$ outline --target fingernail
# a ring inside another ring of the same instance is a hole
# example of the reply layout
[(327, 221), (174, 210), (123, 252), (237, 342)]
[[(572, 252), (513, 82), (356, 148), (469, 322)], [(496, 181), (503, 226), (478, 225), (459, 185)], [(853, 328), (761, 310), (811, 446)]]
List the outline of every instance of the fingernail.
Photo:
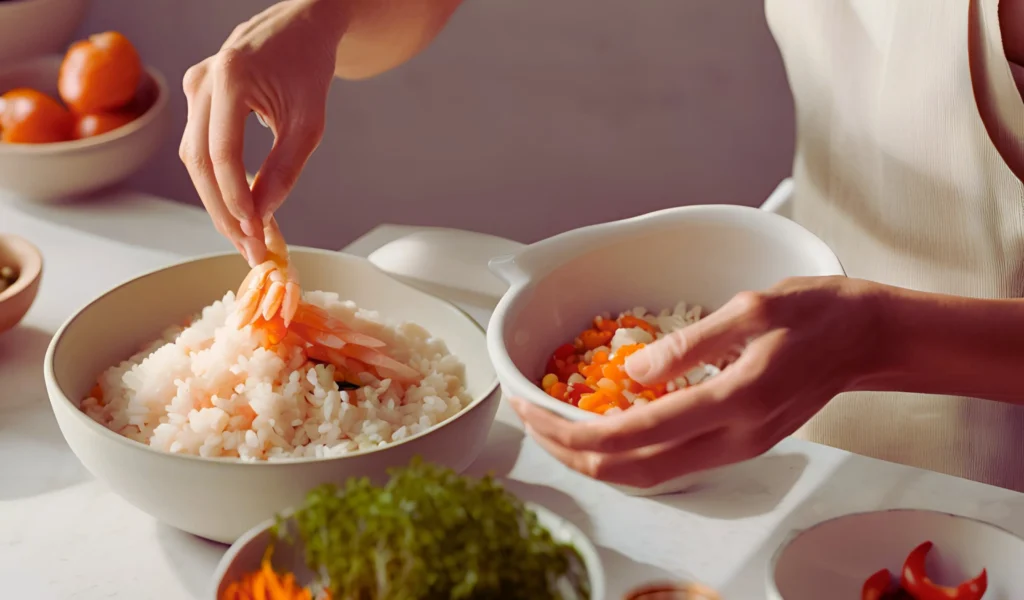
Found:
[(261, 246), (257, 240), (251, 237), (247, 237), (242, 240), (241, 243), (244, 249), (244, 255), (251, 268), (257, 266), (262, 258), (261, 253)]
[(632, 379), (637, 380), (644, 379), (651, 370), (652, 366), (648, 350), (644, 349), (629, 356), (626, 361), (625, 366), (627, 373)]

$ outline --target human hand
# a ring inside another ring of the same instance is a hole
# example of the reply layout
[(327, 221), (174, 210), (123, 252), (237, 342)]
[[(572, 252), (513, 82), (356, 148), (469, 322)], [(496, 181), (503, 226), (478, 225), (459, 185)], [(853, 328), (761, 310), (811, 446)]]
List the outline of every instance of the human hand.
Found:
[(633, 407), (621, 413), (573, 423), (524, 400), (513, 399), (513, 406), (536, 441), (556, 458), (573, 469), (600, 480), (638, 487), (650, 487), (685, 474), (730, 464), (759, 456), (802, 425), (837, 394), (854, 388), (882, 364), (878, 353), (876, 308), (880, 285), (843, 277), (791, 278), (762, 293), (743, 292), (709, 316), (642, 349), (625, 362), (630, 377), (646, 385), (675, 378), (702, 362), (712, 362), (749, 341), (739, 358), (714, 378), (664, 396), (645, 406)]
[[(188, 104), (188, 118), (179, 153), (216, 228), (232, 242), (253, 267), (263, 261), (267, 251), (262, 228), (293, 187), (305, 163), (320, 142), (325, 125), (326, 100), (335, 65), (336, 50), (344, 28), (344, 12), (337, 0), (286, 0), (272, 6), (235, 29), (217, 54), (193, 66), (185, 74), (183, 85)], [(274, 144), (250, 188), (243, 163), (243, 143), (245, 120), (254, 111), (274, 134)]]

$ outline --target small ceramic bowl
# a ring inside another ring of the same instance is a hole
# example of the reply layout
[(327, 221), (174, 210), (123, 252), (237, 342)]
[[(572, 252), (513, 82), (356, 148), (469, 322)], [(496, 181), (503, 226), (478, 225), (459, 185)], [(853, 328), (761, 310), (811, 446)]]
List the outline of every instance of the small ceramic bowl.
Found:
[[(786, 277), (844, 275), (840, 262), (824, 242), (795, 222), (764, 210), (732, 205), (698, 205), (665, 210), (617, 222), (601, 224), (567, 232), (526, 247), (520, 252), (490, 261), (492, 270), (510, 285), (494, 311), (488, 327), (488, 349), (505, 395), (519, 397), (573, 421), (603, 417), (550, 397), (537, 385), (551, 352), (589, 326), (594, 316), (605, 312), (616, 313), (639, 306), (653, 312), (674, 307), (679, 301), (700, 305), (707, 311), (717, 309), (741, 291), (767, 289)], [(702, 475), (684, 477), (646, 489), (622, 487), (627, 493), (650, 495), (684, 490), (702, 479)]]
[(1018, 536), (994, 525), (966, 517), (925, 510), (900, 509), (852, 514), (828, 520), (790, 535), (772, 557), (767, 574), (767, 597), (771, 600), (820, 600), (824, 598), (859, 598), (865, 581), (874, 573), (887, 568), (897, 579), (907, 555), (922, 542), (931, 541), (934, 545), (928, 556), (927, 567), (929, 577), (940, 585), (955, 586), (987, 569), (988, 591), (984, 596), (984, 600), (1012, 600), (1024, 597), (1024, 541)]
[[(219, 600), (229, 584), (240, 579), (246, 574), (259, 569), (270, 538), (270, 527), (276, 522), (271, 519), (258, 525), (240, 537), (228, 550), (222, 558), (215, 573), (208, 598), (212, 600)], [(527, 508), (535, 512), (541, 525), (547, 529), (556, 541), (573, 545), (582, 557), (590, 580), (592, 600), (605, 600), (605, 574), (598, 552), (590, 540), (573, 524), (542, 506), (527, 503)], [(297, 583), (308, 585), (314, 578), (304, 562), (304, 551), (301, 543), (291, 544), (281, 540), (274, 548), (273, 562), (276, 567), (295, 573)]]
[[(38, 202), (50, 202), (72, 198), (102, 189), (121, 181), (140, 169), (154, 154), (164, 139), (168, 126), (168, 87), (163, 77), (155, 69), (147, 68), (136, 99), (142, 114), (130, 123), (109, 132), (85, 139), (45, 144), (0, 144), (0, 193), (24, 200)], [(0, 93), (21, 87), (30, 87), (58, 98), (56, 86), (62, 55), (51, 55), (26, 60), (0, 69)]]
[(0, 334), (15, 327), (24, 317), (32, 305), (37, 295), (41, 279), (43, 262), (41, 253), (33, 244), (18, 235), (0, 234), (0, 269), (7, 267), (14, 268), (18, 274), (14, 284), (0, 292)]
[(75, 31), (80, 24), (89, 5), (89, 0), (0, 0), (0, 66), (35, 56), (62, 52), (70, 41)]
[(466, 388), (473, 401), (459, 413), (433, 428), (383, 447), (332, 458), (304, 458), (270, 462), (257, 462), (166, 453), (120, 435), (97, 423), (79, 409), (101, 372), (125, 360), (183, 318), (209, 305), (241, 282), (250, 269), (240, 255), (229, 253), (188, 260), (129, 280), (92, 301), (76, 313), (55, 333), (44, 360), (44, 377), (50, 401), (63, 437), (84, 466), (98, 479), (135, 506), (168, 525), (221, 543), (229, 543), (258, 523), (304, 501), (306, 491), (326, 482), (343, 483), (350, 477), (365, 476), (378, 483), (386, 481), (388, 468), (405, 466), (415, 456), (462, 472), (482, 451), (500, 402), (495, 372), (488, 359), (484, 332), (471, 318), (451, 304), (400, 283), (360, 257), (308, 248), (291, 248), (291, 259), (306, 290), (333, 291), (365, 308), (379, 312), (387, 320), (416, 322), (446, 343), (450, 351), (465, 364)]

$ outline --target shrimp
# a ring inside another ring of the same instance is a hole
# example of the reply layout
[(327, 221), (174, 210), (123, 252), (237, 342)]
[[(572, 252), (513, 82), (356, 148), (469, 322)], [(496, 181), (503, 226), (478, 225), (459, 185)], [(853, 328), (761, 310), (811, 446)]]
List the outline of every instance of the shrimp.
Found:
[(264, 332), (271, 347), (291, 343), (302, 348), (308, 358), (333, 365), (337, 371), (350, 379), (360, 372), (369, 372), (381, 379), (389, 378), (401, 384), (418, 383), (422, 377), (418, 371), (386, 354), (387, 344), (373, 336), (353, 330), (346, 324), (319, 307), (303, 300), (297, 272), (290, 263), (288, 249), (275, 219), (271, 219), (264, 231), (268, 254), (267, 260), (251, 269), (238, 289), (234, 319), (238, 329), (251, 326)]

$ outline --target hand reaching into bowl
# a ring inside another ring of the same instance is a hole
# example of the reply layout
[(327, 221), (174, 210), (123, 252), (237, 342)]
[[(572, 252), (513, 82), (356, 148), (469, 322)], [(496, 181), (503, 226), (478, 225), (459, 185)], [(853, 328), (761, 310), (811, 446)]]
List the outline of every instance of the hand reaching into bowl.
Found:
[(841, 277), (787, 279), (764, 293), (744, 292), (705, 318), (650, 345), (630, 357), (625, 364), (630, 377), (645, 384), (669, 381), (702, 362), (712, 362), (735, 347), (750, 340), (740, 358), (715, 378), (669, 394), (648, 405), (597, 419), (571, 422), (531, 403), (515, 400), (513, 405), (539, 444), (565, 464), (596, 479), (629, 486), (649, 487), (682, 475), (734, 463), (760, 455), (800, 427), (838, 393), (853, 389), (878, 365), (874, 312), (877, 284)]
[[(180, 155), (203, 202), (219, 232), (227, 236), (253, 267), (264, 260), (266, 253), (262, 227), (293, 187), (303, 166), (321, 140), (324, 128), (327, 93), (335, 70), (335, 54), (346, 21), (337, 1), (312, 0), (289, 0), (274, 5), (235, 29), (217, 54), (189, 68), (182, 83), (188, 103), (188, 121), (180, 146)], [(274, 133), (275, 142), (250, 189), (243, 162), (244, 125), (250, 112), (255, 112)]]

